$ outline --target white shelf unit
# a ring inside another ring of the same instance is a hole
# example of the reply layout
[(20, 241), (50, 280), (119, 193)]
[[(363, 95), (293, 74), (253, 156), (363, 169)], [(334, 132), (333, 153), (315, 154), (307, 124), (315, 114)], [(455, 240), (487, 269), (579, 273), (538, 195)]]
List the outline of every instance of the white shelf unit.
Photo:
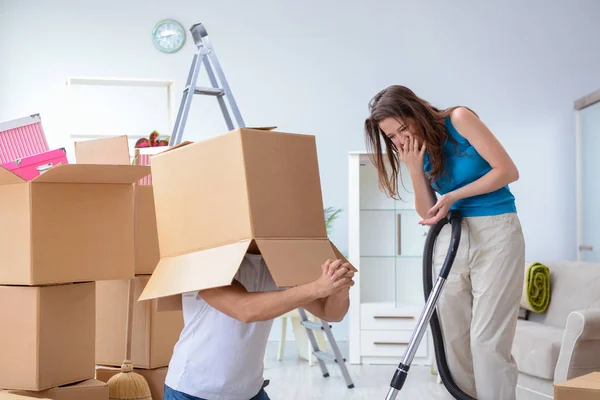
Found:
[[(349, 186), (348, 214), (349, 218), (349, 259), (358, 269), (355, 279), (355, 285), (351, 291), (351, 301), (349, 317), (349, 356), (351, 364), (399, 364), (425, 303), (422, 286), (422, 252), (428, 228), (418, 225), (420, 218), (414, 207), (414, 197), (408, 171), (404, 169), (399, 183), (401, 200), (390, 199), (379, 189), (377, 171), (365, 152), (350, 152), (348, 156)], [(413, 361), (413, 365), (430, 365), (434, 353), (429, 329), (420, 346)]]
[[(96, 87), (101, 88), (106, 87), (129, 88), (139, 95), (138, 101), (149, 93), (143, 90), (150, 88), (155, 88), (159, 90), (152, 96), (158, 98), (159, 93), (164, 101), (160, 108), (153, 108), (151, 112), (157, 115), (166, 115), (167, 131), (161, 131), (161, 134), (166, 136), (171, 135), (174, 123), (173, 117), (175, 113), (174, 90), (175, 81), (171, 80), (123, 78), (109, 77), (69, 77), (66, 81), (67, 95), (72, 103), (81, 100), (73, 97), (71, 91), (73, 87), (81, 86), (91, 88)], [(133, 158), (134, 143), (141, 138), (147, 138), (151, 131), (147, 129), (143, 132), (139, 130), (123, 132), (119, 129), (102, 132), (91, 133), (84, 131), (89, 128), (88, 123), (93, 127), (98, 121), (80, 121), (74, 118), (70, 118), (69, 135), (71, 143), (67, 151), (69, 159), (75, 160), (74, 156), (73, 145), (76, 141), (90, 140), (116, 136), (127, 135), (130, 147), (130, 153)], [(99, 105), (95, 103), (86, 103), (86, 107), (94, 108)], [(128, 120), (135, 121), (140, 115), (131, 115)], [(114, 118), (114, 115), (106, 115), (101, 117), (107, 119)], [(117, 96), (123, 92), (115, 92), (114, 96)], [(160, 90), (165, 90), (161, 95)]]

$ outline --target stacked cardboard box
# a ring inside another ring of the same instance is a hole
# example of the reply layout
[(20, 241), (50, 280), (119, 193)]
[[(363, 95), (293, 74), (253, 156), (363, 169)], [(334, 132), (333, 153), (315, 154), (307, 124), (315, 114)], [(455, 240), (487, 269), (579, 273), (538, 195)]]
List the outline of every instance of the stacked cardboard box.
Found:
[[(9, 394), (21, 396), (26, 396), (25, 398), (60, 400), (105, 400), (109, 399), (109, 391), (108, 386), (105, 382), (100, 380), (91, 379), (71, 385), (67, 385), (39, 392), (12, 390), (8, 391)], [(21, 397), (17, 397), (16, 400)]]
[[(163, 386), (166, 372), (173, 350), (183, 327), (183, 316), (181, 310), (158, 312), (158, 300), (137, 302), (159, 260), (158, 239), (152, 185), (142, 184), (135, 184), (135, 224), (134, 243), (135, 259), (134, 300), (132, 346), (132, 361), (137, 373), (145, 376), (154, 392)], [(105, 381), (118, 372), (118, 367), (122, 364), (125, 352), (128, 280), (113, 280), (96, 283), (96, 335), (95, 350), (96, 378)], [(77, 163), (115, 165), (125, 165), (130, 163), (130, 157), (127, 136), (120, 136), (109, 138), (75, 143), (75, 151)], [(162, 399), (161, 395), (152, 399)]]
[(133, 183), (150, 172), (147, 167), (133, 166), (83, 165), (59, 165), (28, 181), (0, 167), (0, 294), (0, 319), (4, 328), (0, 330), (0, 387), (7, 396), (9, 391), (36, 398), (67, 399), (67, 393), (77, 393), (78, 398), (105, 400), (109, 397), (106, 385), (93, 380), (95, 373), (94, 361), (96, 288), (95, 281), (131, 278), (134, 273), (134, 233)]

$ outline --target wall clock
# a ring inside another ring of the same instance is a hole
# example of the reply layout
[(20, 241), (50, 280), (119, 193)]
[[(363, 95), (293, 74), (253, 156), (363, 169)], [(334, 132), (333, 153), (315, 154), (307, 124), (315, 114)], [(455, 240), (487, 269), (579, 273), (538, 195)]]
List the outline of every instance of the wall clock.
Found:
[(152, 32), (152, 40), (155, 47), (160, 51), (166, 53), (174, 53), (180, 50), (185, 43), (186, 37), (186, 33), (181, 24), (174, 20), (166, 19), (157, 23)]

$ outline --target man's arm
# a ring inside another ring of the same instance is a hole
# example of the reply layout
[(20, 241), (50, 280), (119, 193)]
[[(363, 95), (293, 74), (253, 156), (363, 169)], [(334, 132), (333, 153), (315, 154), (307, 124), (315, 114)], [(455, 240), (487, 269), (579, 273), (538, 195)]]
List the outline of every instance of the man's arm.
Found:
[(246, 323), (273, 319), (318, 298), (316, 288), (309, 284), (291, 288), (283, 291), (263, 292), (247, 292), (243, 285), (236, 280), (229, 286), (216, 288), (200, 291), (199, 294), (208, 304), (231, 317)]
[(347, 279), (338, 279), (342, 276), (327, 274), (329, 264), (324, 264), (322, 276), (314, 282), (280, 291), (264, 292), (247, 292), (242, 284), (235, 280), (230, 286), (209, 289), (198, 292), (200, 296), (211, 306), (229, 316), (246, 323), (273, 319), (295, 309), (328, 296), (338, 289), (342, 291), (347, 289), (354, 282), (348, 283)]
[(315, 316), (328, 322), (338, 322), (342, 321), (348, 311), (350, 302), (349, 301), (349, 289), (343, 289), (323, 299), (317, 299), (303, 306), (302, 307)]
[(343, 264), (338, 260), (330, 263), (328, 259), (324, 266), (327, 270), (327, 275), (331, 276), (330, 279), (343, 281), (343, 288), (337, 290), (327, 297), (323, 298), (317, 299), (303, 306), (308, 311), (315, 316), (328, 322), (340, 322), (345, 316), (349, 308), (349, 288), (355, 284), (352, 279), (354, 275), (354, 271), (350, 268), (349, 264)]

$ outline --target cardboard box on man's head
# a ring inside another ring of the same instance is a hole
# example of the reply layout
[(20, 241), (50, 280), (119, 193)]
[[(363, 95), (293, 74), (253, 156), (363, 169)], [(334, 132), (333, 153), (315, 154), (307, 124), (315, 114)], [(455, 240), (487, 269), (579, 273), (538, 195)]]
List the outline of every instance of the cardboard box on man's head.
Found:
[(294, 134), (257, 129), (241, 128), (219, 136), (196, 143), (183, 144), (153, 157), (151, 169), (153, 182), (160, 252), (160, 261), (139, 300), (165, 297), (231, 284), (245, 254), (252, 245), (260, 251), (277, 285), (281, 287), (297, 286), (317, 279), (321, 273), (321, 265), (328, 259), (344, 258), (327, 237), (315, 139), (312, 135)]

